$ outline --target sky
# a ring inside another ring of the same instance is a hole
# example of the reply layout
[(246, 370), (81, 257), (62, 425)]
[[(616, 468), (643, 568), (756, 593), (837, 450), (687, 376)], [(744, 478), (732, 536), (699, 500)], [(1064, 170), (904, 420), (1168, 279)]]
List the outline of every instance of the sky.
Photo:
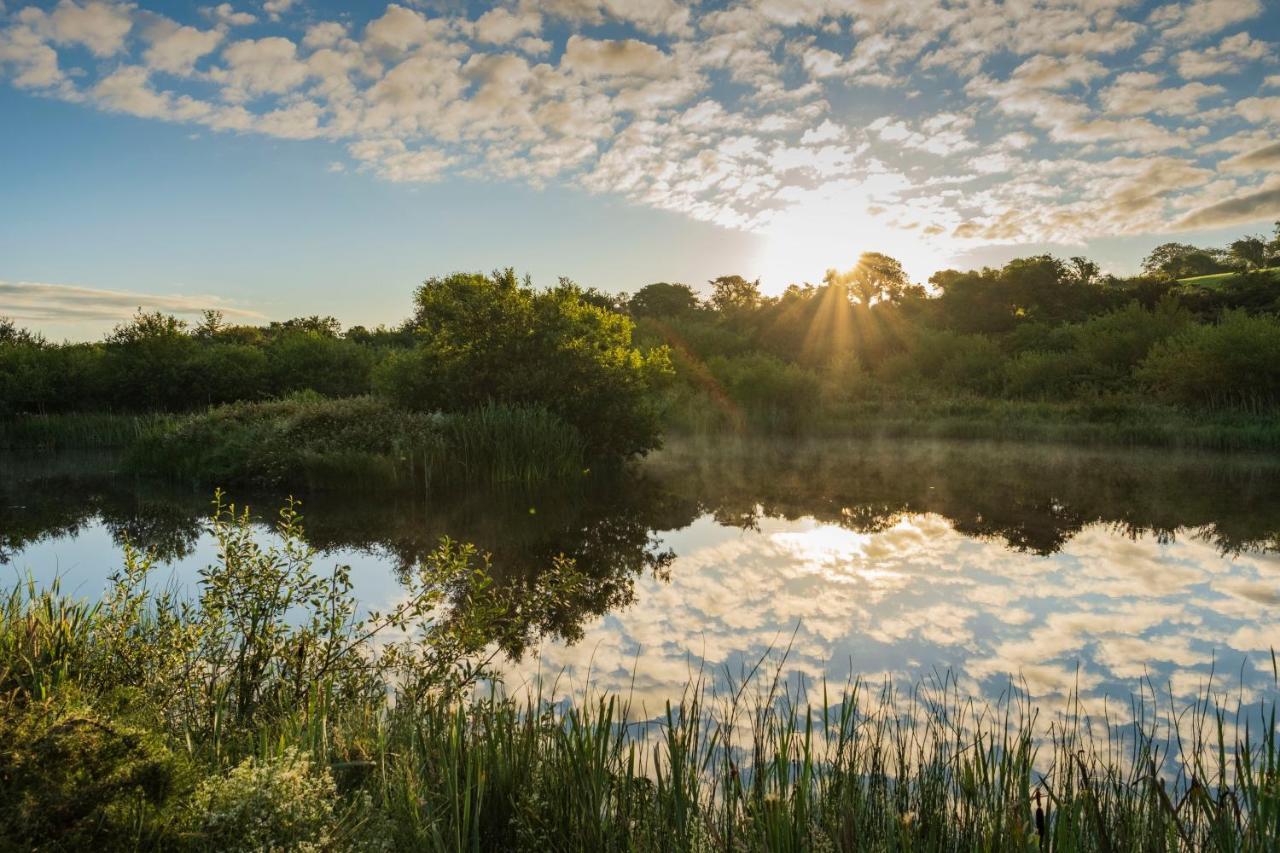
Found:
[(704, 284), (722, 273), (759, 277), (767, 293), (850, 266), (863, 250), (893, 254), (919, 282), (940, 268), (982, 266), (1029, 254), (1087, 255), (1117, 274), (1133, 273), (1151, 247), (1172, 240), (1218, 246), (1245, 233), (1269, 234), (1280, 215), (1280, 11), (1278, 0), (1191, 0), (1163, 4), (1128, 0), (860, 0), (550, 0), (488, 4), (402, 0), (401, 4), (258, 0), (223, 3), (0, 0), (0, 313), (56, 338), (95, 338), (142, 306), (192, 317), (211, 306), (244, 323), (329, 313), (349, 324), (393, 324), (407, 316), (412, 288), (428, 276), (512, 266), (544, 285), (561, 276), (609, 291), (633, 291), (654, 280)]

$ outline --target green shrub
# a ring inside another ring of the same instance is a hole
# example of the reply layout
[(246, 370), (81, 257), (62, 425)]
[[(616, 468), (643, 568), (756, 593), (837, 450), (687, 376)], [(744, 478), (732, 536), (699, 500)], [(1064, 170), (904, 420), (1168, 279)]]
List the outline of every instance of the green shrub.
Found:
[(657, 447), (659, 430), (652, 390), (670, 374), (670, 363), (664, 347), (641, 352), (633, 346), (631, 319), (586, 300), (581, 289), (567, 282), (546, 292), (518, 283), (512, 270), (490, 276), (462, 274), (428, 280), (416, 293), (416, 313), (412, 323), (419, 343), (413, 351), (387, 360), (378, 371), (374, 382), (380, 394), (412, 410), (455, 412), (473, 410), (489, 403), (543, 408), (577, 428), (591, 457), (624, 458)]
[(774, 356), (758, 352), (734, 357), (717, 356), (708, 360), (707, 367), (726, 394), (743, 412), (749, 420), (766, 427), (796, 428), (813, 416), (819, 401), (821, 381), (817, 374), (797, 365), (782, 361)]
[(1216, 409), (1238, 409), (1255, 412), (1270, 410), (1280, 404), (1280, 318), (1268, 316), (1250, 316), (1242, 311), (1230, 311), (1215, 325), (1195, 325), (1155, 346), (1138, 371), (1139, 378), (1159, 397), (1172, 403)]
[(1075, 394), (1084, 374), (1079, 357), (1073, 353), (1026, 351), (1007, 362), (1004, 373), (1006, 394), (1013, 397), (1044, 400), (1069, 398)]
[[(371, 349), (350, 341), (316, 331), (288, 331), (275, 338), (267, 347), (264, 355), (269, 369), (269, 384), (272, 395), (284, 395), (301, 391), (311, 391), (329, 397), (342, 397), (364, 395), (371, 392), (371, 375), (375, 359)], [(249, 393), (241, 393), (236, 399), (252, 398)]]
[(410, 482), (440, 446), (439, 418), (396, 409), (385, 402), (371, 397), (326, 399), (312, 393), (304, 393), (280, 400), (230, 404), (175, 420), (148, 432), (130, 452), (129, 463), (134, 469), (215, 484), (288, 485), (320, 488), (340, 482), (345, 487)]
[(1005, 356), (990, 338), (982, 334), (967, 334), (949, 331), (922, 330), (910, 345), (906, 357), (910, 370), (940, 388), (957, 391), (987, 393), (998, 390), (1002, 382)]
[(442, 441), (436, 460), (436, 468), (446, 476), (466, 482), (529, 483), (571, 479), (583, 473), (587, 464), (585, 443), (575, 428), (544, 408), (531, 406), (505, 406), (491, 403), (476, 409), (442, 418)]
[(322, 851), (337, 849), (341, 835), (337, 791), (332, 777), (327, 768), (315, 768), (308, 756), (290, 748), (274, 760), (258, 761), (249, 757), (226, 774), (203, 780), (193, 796), (193, 827), (202, 848), (231, 853), (254, 853), (265, 850)]
[(177, 794), (184, 777), (183, 765), (167, 746), (163, 737), (152, 731), (106, 718), (93, 708), (60, 692), (56, 697), (23, 703), (11, 701), (0, 704), (0, 845), (6, 849), (121, 850), (173, 845), (172, 826), (164, 819), (164, 811)]

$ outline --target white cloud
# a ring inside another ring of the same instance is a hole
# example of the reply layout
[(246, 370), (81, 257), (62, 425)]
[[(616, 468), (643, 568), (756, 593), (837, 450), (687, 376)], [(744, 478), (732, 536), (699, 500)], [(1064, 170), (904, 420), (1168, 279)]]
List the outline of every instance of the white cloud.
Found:
[(1192, 82), (1179, 87), (1168, 86), (1161, 75), (1148, 72), (1130, 72), (1119, 75), (1111, 86), (1101, 92), (1100, 99), (1109, 112), (1127, 115), (1139, 115), (1151, 113), (1186, 116), (1198, 113), (1202, 101), (1209, 97), (1219, 95), (1225, 91), (1222, 86)]
[(671, 57), (653, 44), (635, 39), (599, 40), (583, 37), (575, 34), (568, 38), (560, 64), (562, 68), (584, 77), (655, 77), (670, 76), (675, 70)]
[(149, 68), (174, 74), (185, 75), (192, 72), (197, 61), (213, 52), (223, 39), (223, 33), (217, 30), (201, 30), (190, 26), (180, 25), (166, 18), (159, 18), (146, 27), (143, 34), (149, 45), (143, 54), (143, 60)]
[(1236, 103), (1236, 112), (1249, 121), (1255, 123), (1280, 123), (1280, 96), (1272, 97), (1253, 97), (1244, 99)]
[(1242, 32), (1224, 39), (1219, 45), (1209, 48), (1188, 50), (1181, 53), (1177, 59), (1178, 72), (1184, 78), (1193, 79), (1237, 73), (1246, 63), (1274, 56), (1274, 45), (1251, 38), (1249, 34)]
[[(1092, 235), (1146, 233), (1171, 228), (1191, 213), (1259, 190), (1246, 184), (1244, 154), (1263, 147), (1267, 130), (1280, 120), (1280, 99), (1263, 94), (1224, 104), (1239, 87), (1229, 81), (1170, 81), (1266, 58), (1267, 45), (1246, 31), (1187, 40), (1186, 21), (1248, 14), (1249, 3), (1191, 2), (1159, 11), (1144, 29), (1136, 5), (1108, 0), (1038, 0), (1034, 12), (971, 2), (953, 7), (913, 0), (892, 4), (862, 0), (755, 0), (715, 9), (664, 2), (581, 0), (504, 3), (473, 18), (448, 5), (389, 3), (363, 24), (268, 0), (245, 5), (278, 22), (259, 38), (235, 38), (230, 28), (256, 23), (255, 16), (226, 3), (201, 10), (215, 25), (203, 27), (126, 4), (63, 0), (50, 10), (25, 9), (0, 22), (0, 70), (13, 85), (137, 116), (289, 139), (327, 138), (344, 147), (361, 171), (390, 181), (432, 181), (450, 175), (543, 183), (556, 180), (722, 225), (771, 233), (812, 219), (814, 211), (864, 220), (880, 240), (928, 241), (931, 251), (954, 250), (981, 241), (1080, 241)], [(1227, 121), (1241, 119), (1256, 125), (1227, 143)], [(1204, 169), (1201, 156), (1223, 160), (1219, 171)], [(858, 203), (832, 198), (837, 186)]]
[(541, 17), (536, 11), (527, 9), (516, 12), (502, 8), (496, 8), (488, 11), (475, 21), (474, 28), (475, 36), (478, 41), (494, 44), (506, 44), (515, 41), (518, 37), (526, 35), (536, 35), (541, 29)]
[(295, 5), (296, 0), (266, 0), (263, 5), (263, 11), (274, 21), (278, 21), (282, 15)]
[(1192, 0), (1192, 2), (1160, 6), (1152, 12), (1149, 22), (1162, 30), (1167, 39), (1193, 41), (1207, 37), (1222, 30), (1260, 15), (1264, 9), (1260, 0)]
[(224, 84), (224, 97), (232, 101), (239, 101), (260, 94), (281, 94), (293, 90), (309, 76), (307, 66), (297, 58), (297, 46), (287, 38), (273, 36), (256, 40), (250, 39), (230, 43), (220, 54), (226, 65), (211, 73), (212, 78)]
[(83, 44), (94, 56), (107, 57), (119, 53), (124, 47), (126, 37), (132, 28), (131, 6), (94, 0), (82, 4), (69, 0), (61, 0), (41, 25), (47, 27), (55, 43)]
[(260, 319), (262, 315), (250, 310), (236, 306), (219, 297), (206, 295), (166, 295), (92, 288), (70, 285), (28, 282), (12, 282), (0, 280), (0, 314), (22, 321), (59, 321), (124, 320), (132, 316), (137, 309), (158, 310), (180, 315), (197, 316), (206, 310), (216, 309), (233, 318)]
[(230, 3), (222, 3), (213, 7), (204, 7), (201, 11), (209, 18), (221, 25), (229, 27), (238, 27), (251, 25), (257, 21), (257, 17), (250, 13), (236, 10)]
[(353, 143), (348, 146), (348, 152), (366, 168), (371, 169), (384, 179), (395, 182), (431, 182), (439, 179), (451, 162), (451, 158), (442, 152), (431, 149), (409, 149), (404, 142), (398, 139), (376, 139)]
[(837, 141), (843, 139), (846, 134), (845, 130), (829, 119), (825, 119), (822, 123), (816, 127), (808, 128), (800, 139), (802, 145), (810, 145)]

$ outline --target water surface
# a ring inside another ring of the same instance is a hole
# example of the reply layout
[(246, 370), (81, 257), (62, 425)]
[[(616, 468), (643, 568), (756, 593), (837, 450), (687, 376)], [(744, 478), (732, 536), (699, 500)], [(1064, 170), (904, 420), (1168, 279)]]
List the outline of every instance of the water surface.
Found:
[[(1051, 707), (1077, 688), (1088, 704), (1127, 699), (1140, 684), (1185, 701), (1210, 683), (1247, 701), (1272, 681), (1270, 647), (1280, 644), (1280, 463), (1265, 458), (915, 442), (722, 442), (674, 443), (624, 476), (543, 492), (305, 496), (307, 537), (322, 553), (321, 564), (350, 563), (364, 605), (384, 608), (399, 595), (399, 577), (447, 534), (490, 551), (499, 581), (537, 583), (540, 570), (561, 554), (573, 558), (591, 582), (534, 631), (543, 639), (505, 665), (510, 686), (552, 679), (558, 691), (616, 690), (654, 714), (698, 672), (713, 682), (742, 672), (773, 648), (793, 683), (866, 677), (906, 683), (949, 670), (971, 694), (994, 698), (1015, 682)], [(62, 456), (0, 462), (0, 572), (7, 583), (29, 575), (94, 597), (118, 565), (124, 541), (155, 550), (170, 581), (188, 586), (215, 555), (207, 533), (208, 493), (121, 476), (111, 457)], [(268, 517), (283, 495), (235, 495)]]

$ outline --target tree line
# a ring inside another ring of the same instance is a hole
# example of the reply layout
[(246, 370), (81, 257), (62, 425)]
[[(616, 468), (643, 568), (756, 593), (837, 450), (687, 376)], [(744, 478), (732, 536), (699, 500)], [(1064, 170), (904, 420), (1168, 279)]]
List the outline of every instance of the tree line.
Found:
[[(938, 271), (923, 285), (912, 283), (896, 259), (868, 251), (848, 270), (829, 269), (818, 284), (793, 284), (777, 296), (763, 293), (758, 282), (736, 274), (717, 277), (700, 293), (686, 284), (657, 282), (629, 294), (609, 294), (562, 279), (554, 288), (538, 289), (511, 270), (430, 278), (415, 291), (411, 317), (395, 327), (343, 327), (332, 317), (304, 317), (260, 326), (231, 324), (215, 311), (193, 325), (161, 313), (140, 312), (98, 342), (59, 344), (0, 320), (0, 416), (80, 412), (191, 412), (226, 403), (265, 400), (305, 392), (336, 398), (374, 394), (403, 409), (426, 412), (470, 410), (490, 402), (544, 407), (582, 433), (593, 453), (628, 456), (655, 446), (662, 421), (677, 425), (695, 414), (782, 425), (864, 399), (958, 396), (1051, 400), (1111, 397), (1212, 409), (1267, 410), (1280, 404), (1280, 279), (1265, 267), (1280, 256), (1280, 223), (1275, 239), (1246, 238), (1217, 251), (1166, 243), (1150, 253), (1137, 277), (1111, 277), (1086, 258), (1027, 257), (991, 269)], [(1237, 273), (1209, 284), (1178, 280), (1207, 269), (1204, 257)]]

